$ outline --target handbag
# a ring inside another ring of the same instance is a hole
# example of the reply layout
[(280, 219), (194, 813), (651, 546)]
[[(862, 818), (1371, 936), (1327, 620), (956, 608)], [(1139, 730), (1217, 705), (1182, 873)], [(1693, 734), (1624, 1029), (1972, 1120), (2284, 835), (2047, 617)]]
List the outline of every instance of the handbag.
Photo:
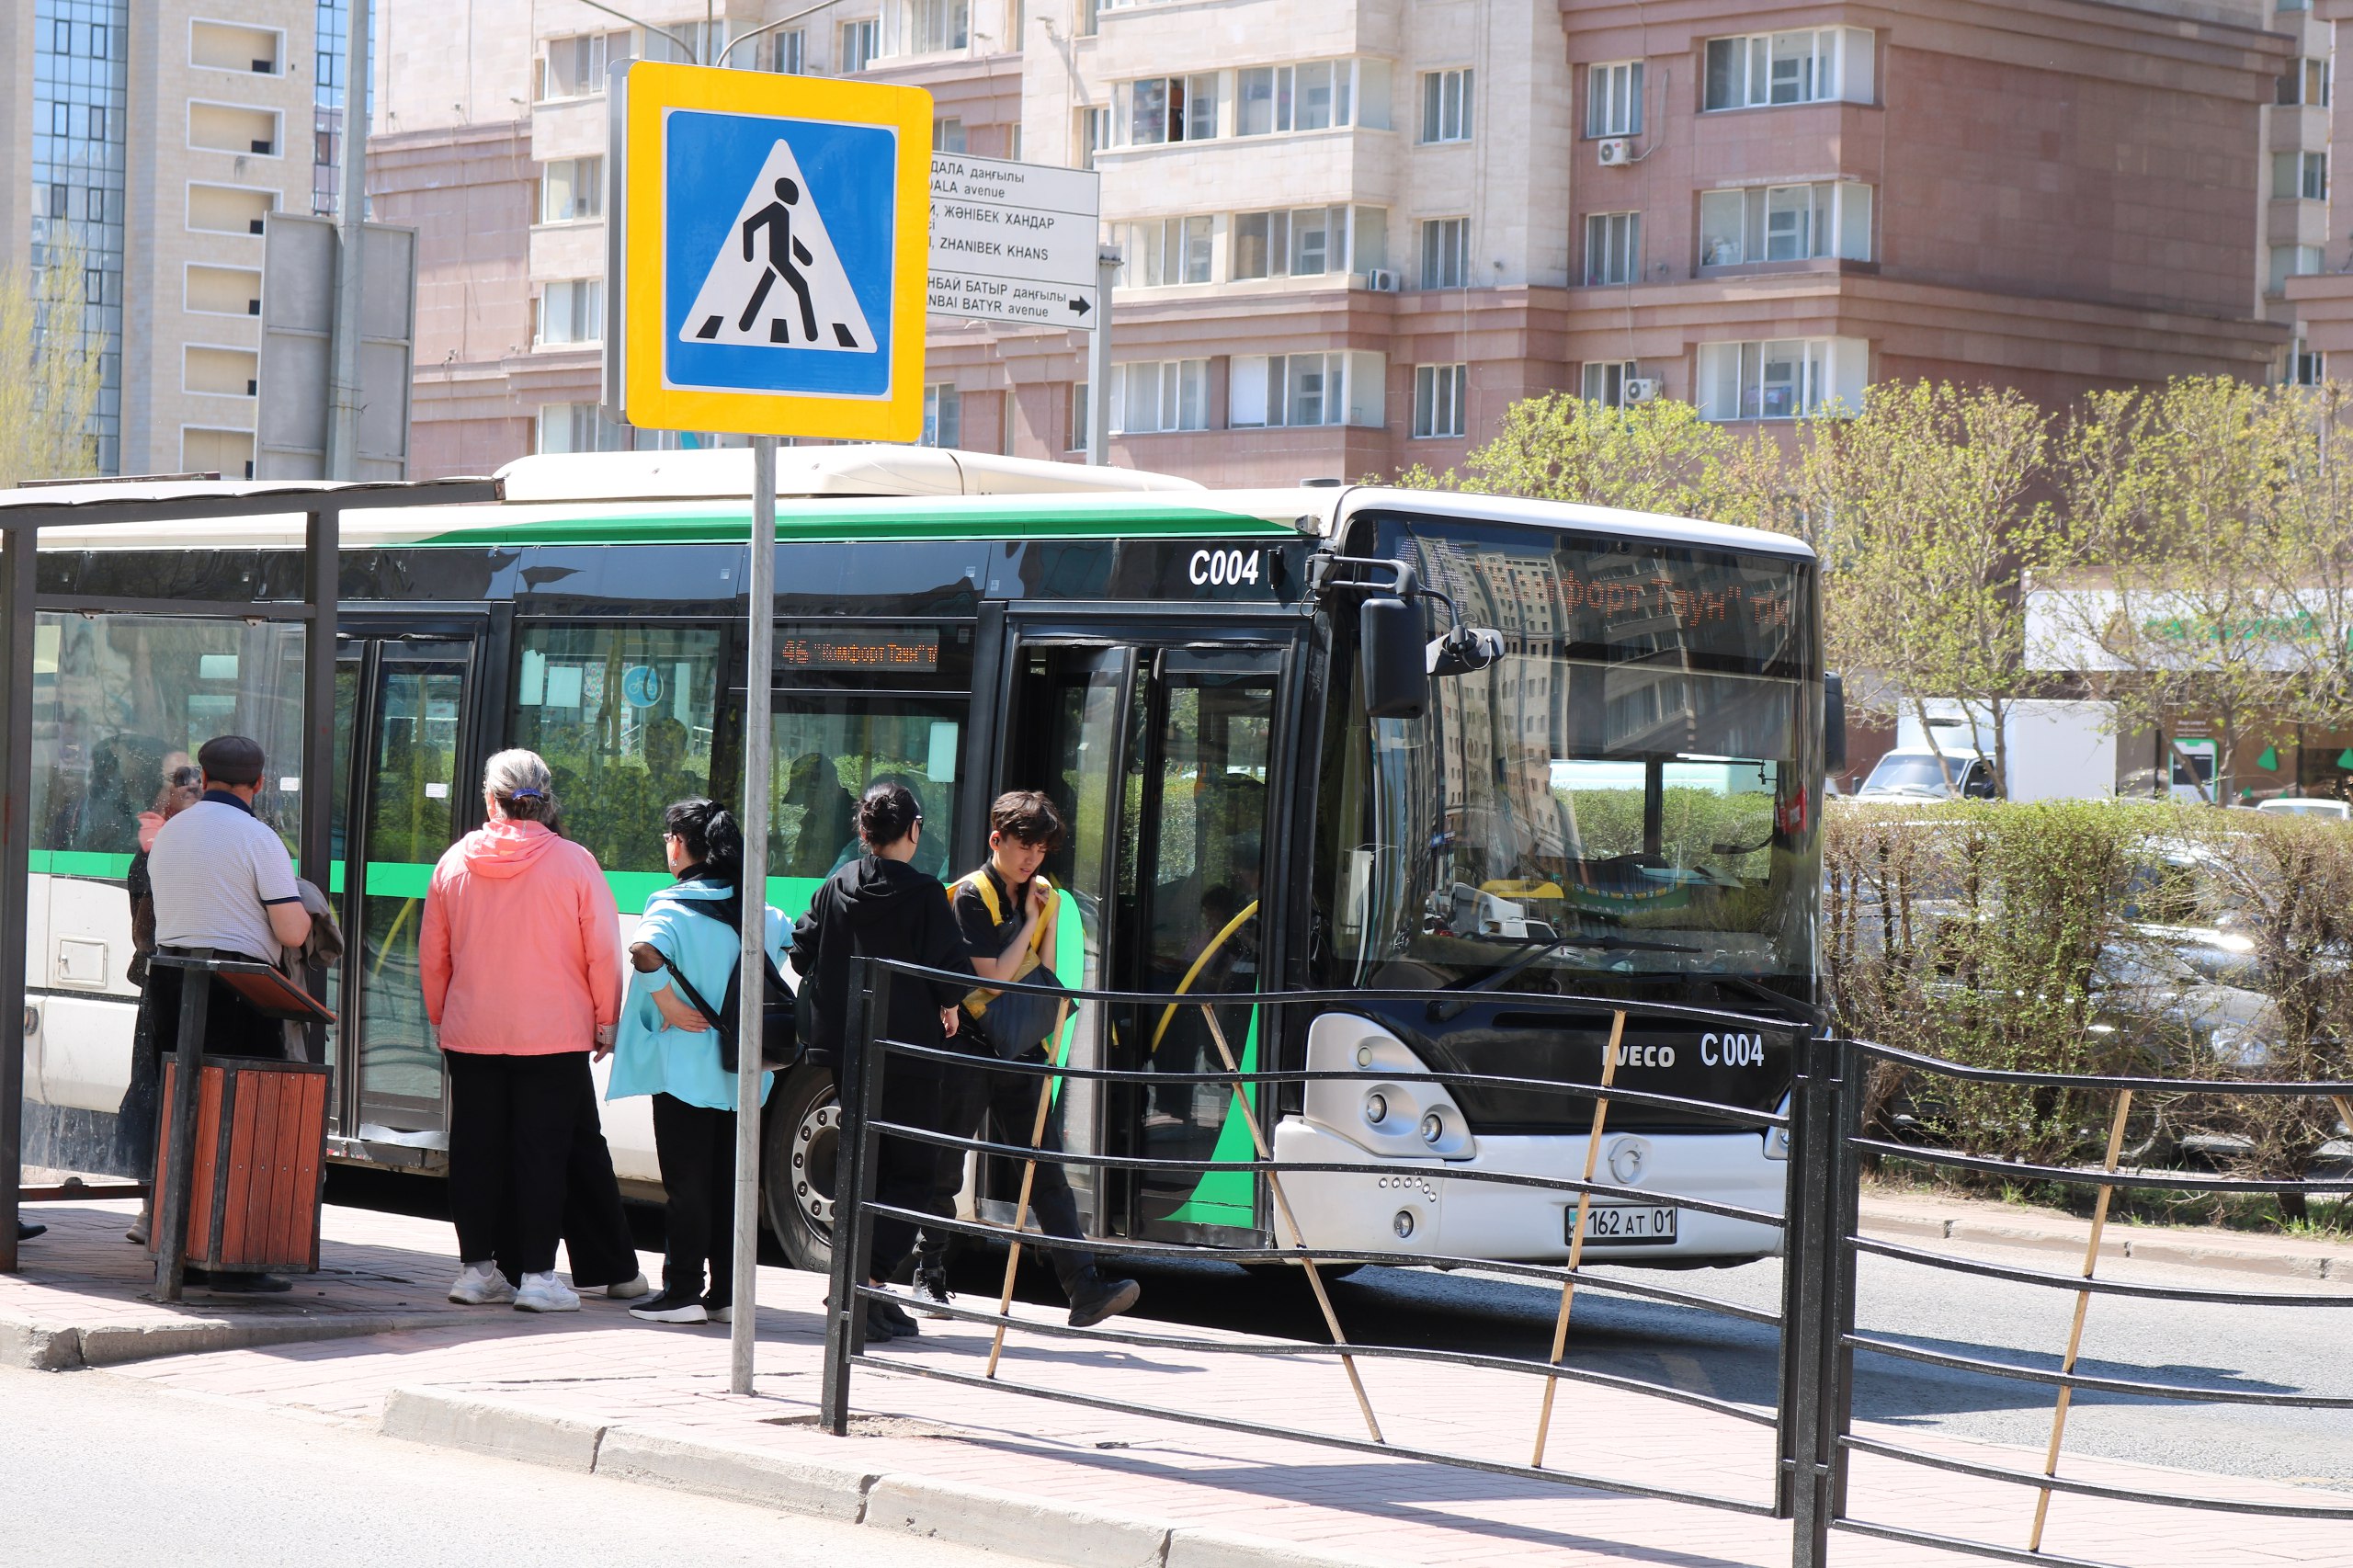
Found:
[[(773, 960), (763, 952), (764, 989), (762, 1010), (761, 1065), (765, 1071), (787, 1071), (799, 1063), (804, 1051), (797, 1025), (796, 996), (785, 983)], [(737, 1020), (741, 1017), (741, 955), (731, 971), (721, 1009), (713, 1009), (673, 960), (656, 948), (657, 954), (684, 994), (717, 1033), (721, 1067), (731, 1074), (740, 1070)], [(696, 912), (721, 922), (741, 936), (740, 916), (733, 916), (725, 900), (678, 900)]]

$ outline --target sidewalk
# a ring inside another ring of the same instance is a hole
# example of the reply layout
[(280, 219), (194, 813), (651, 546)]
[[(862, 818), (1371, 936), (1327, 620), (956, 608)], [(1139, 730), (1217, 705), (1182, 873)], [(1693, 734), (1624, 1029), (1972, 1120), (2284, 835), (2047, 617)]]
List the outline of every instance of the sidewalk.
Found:
[[(52, 1232), (28, 1249), (28, 1275), (0, 1278), (0, 1350), (44, 1324), (48, 1344), (169, 1389), (624, 1479), (690, 1487), (1067, 1562), (1212, 1568), (1511, 1562), (1562, 1568), (1631, 1561), (1685, 1568), (1779, 1568), (1790, 1561), (1788, 1526), (1765, 1518), (1105, 1412), (900, 1373), (858, 1369), (853, 1380), (854, 1436), (836, 1439), (815, 1426), (822, 1350), (821, 1278), (760, 1269), (760, 1373), (755, 1396), (727, 1395), (725, 1329), (663, 1330), (630, 1321), (620, 1304), (591, 1298), (581, 1313), (551, 1317), (444, 1304), (440, 1292), (455, 1270), (445, 1224), (343, 1208), (327, 1210), (326, 1273), (274, 1300), (194, 1299), (182, 1310), (134, 1301), (142, 1253), (119, 1239), (128, 1205), (43, 1206)], [(1006, 1381), (1074, 1391), (1116, 1389), (1165, 1409), (1248, 1417), (1354, 1437), (1364, 1428), (1341, 1370), (1327, 1355), (1224, 1356), (1017, 1334), (1002, 1371)], [(1548, 1461), (1558, 1468), (1636, 1484), (1699, 1489), (1747, 1504), (1769, 1499), (1771, 1429), (1636, 1394), (1563, 1383)], [(2343, 1524), (2143, 1508), (2063, 1494), (2054, 1499), (2047, 1551), (2117, 1561), (2353, 1568), (2353, 1534)], [(1527, 1461), (1540, 1381), (1477, 1369), (1362, 1358), (1358, 1365), (1389, 1440), (1513, 1463)], [(1859, 1455), (1852, 1492), (1858, 1517), (2023, 1547), (2032, 1493)], [(2339, 1494), (2068, 1457), (2063, 1477), (2256, 1501), (2335, 1504)], [(926, 1322), (923, 1337), (877, 1348), (910, 1367), (977, 1372), (986, 1355), (984, 1329)], [(1885, 1428), (1868, 1434), (2017, 1471), (2039, 1469), (2040, 1454)], [(1957, 1556), (1839, 1535), (1835, 1560), (1899, 1568), (1962, 1562)], [(155, 1345), (199, 1325), (227, 1337), (220, 1347), (156, 1355)], [(1170, 1326), (1169, 1334), (1235, 1341), (1213, 1331)], [(118, 1354), (135, 1334), (148, 1358)]]

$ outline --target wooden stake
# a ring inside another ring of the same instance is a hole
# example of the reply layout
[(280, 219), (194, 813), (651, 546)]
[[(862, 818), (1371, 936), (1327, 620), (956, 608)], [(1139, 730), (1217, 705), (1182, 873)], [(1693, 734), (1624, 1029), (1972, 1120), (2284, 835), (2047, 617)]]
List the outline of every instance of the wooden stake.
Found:
[[(2098, 1250), (2113, 1191), (2112, 1185), (2102, 1184), (2097, 1192), (2082, 1274), (2087, 1281), (2095, 1276)], [(2118, 1169), (2132, 1094), (2129, 1088), (2119, 1091), (2111, 1124), (2104, 1168), (2111, 1176)], [(2058, 1392), (2043, 1474), (2055, 1477), (2064, 1427), (2071, 1403), (2072, 1388), (2062, 1386)], [(2092, 1291), (2079, 1290), (2061, 1371), (2071, 1373), (2075, 1367)], [(2028, 1550), (2040, 1552), (2052, 1492), (2048, 1488), (2040, 1489)]]
[[(1558, 1367), (1563, 1358), (1577, 1272), (1580, 1267), (1592, 1194), (1582, 1190), (1578, 1196), (1575, 1222), (1571, 1228), (1569, 1256), (1550, 1356), (1550, 1366)], [(1582, 1179), (1589, 1185), (1594, 1179), (1608, 1107), (1607, 1092), (1612, 1085), (1626, 1019), (1623, 1011), (1616, 1011), (1604, 1056), (1589, 1136)], [(1547, 1375), (1530, 1468), (1542, 1467), (1557, 1387), (1557, 1377)]]
[[(1248, 1128), (1259, 1160), (1272, 1161), (1272, 1153), (1240, 1079), (1238, 1063), (1215, 1015), (1213, 1003), (1199, 1004), (1226, 1071), (1234, 1074), (1234, 1101)], [(1334, 1345), (1344, 1346), (1347, 1344), (1313, 1257), (1301, 1257)], [(1345, 1354), (1339, 1357), (1373, 1442), (1385, 1443), (1353, 1358)], [(1304, 1252), (1308, 1244), (1290, 1206), (1278, 1174), (1268, 1170), (1267, 1178), (1279, 1211), (1297, 1247)]]
[[(1021, 1250), (1020, 1235), (1027, 1221), (1034, 1177), (1038, 1162), (1034, 1155), (1025, 1163), (997, 1313), (1001, 1319), (1008, 1316)], [(1033, 1152), (1042, 1147), (1042, 1139), (1051, 1112), (1055, 1078), (1041, 1076), (1040, 1097), (1029, 1146)], [(1052, 1036), (1057, 1042), (1054, 1063), (1057, 1069), (1063, 1065), (1070, 1042), (1062, 1037), (1071, 1006), (1066, 1000), (1060, 1005)], [(996, 1325), (984, 1376), (994, 1380), (1006, 1339), (1006, 1325), (1001, 1323)]]

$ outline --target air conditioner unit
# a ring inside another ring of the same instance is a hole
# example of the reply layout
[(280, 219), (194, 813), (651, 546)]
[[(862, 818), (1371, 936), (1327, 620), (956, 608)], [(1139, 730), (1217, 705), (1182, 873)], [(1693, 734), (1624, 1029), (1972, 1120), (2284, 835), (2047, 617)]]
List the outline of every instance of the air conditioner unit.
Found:
[(1598, 162), (1603, 166), (1629, 166), (1634, 160), (1631, 140), (1625, 138), (1611, 138), (1598, 141)]
[(1367, 271), (1364, 276), (1366, 289), (1378, 291), (1398, 291), (1401, 288), (1401, 277), (1397, 271), (1384, 268), (1373, 268)]
[(1656, 398), (1663, 389), (1660, 379), (1648, 377), (1633, 377), (1625, 379), (1622, 384), (1623, 401), (1629, 404), (1643, 403)]

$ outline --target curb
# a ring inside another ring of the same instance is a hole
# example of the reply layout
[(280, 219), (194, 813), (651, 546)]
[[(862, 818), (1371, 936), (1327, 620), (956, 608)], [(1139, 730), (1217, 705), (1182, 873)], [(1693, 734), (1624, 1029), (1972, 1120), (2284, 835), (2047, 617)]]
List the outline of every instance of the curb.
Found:
[[(2353, 1281), (2353, 1254), (2256, 1252), (2167, 1236), (2146, 1236), (2112, 1225), (2103, 1238), (2098, 1256), (2104, 1259), (2134, 1258), (2142, 1261), (2270, 1277), (2336, 1282)], [(2080, 1262), (2088, 1238), (2088, 1228), (2073, 1233), (2027, 1225), (1902, 1212), (1870, 1212), (1867, 1207), (1863, 1216), (1863, 1233), (1974, 1243), (2062, 1255)]]
[(1274, 1540), (1125, 1516), (916, 1475), (831, 1465), (738, 1446), (544, 1411), (522, 1403), (428, 1388), (397, 1388), (389, 1396), (380, 1427), (385, 1436), (641, 1483), (648, 1483), (848, 1523), (870, 1526), (1073, 1568), (1408, 1568), (1400, 1562), (1352, 1553), (1343, 1556)]
[(61, 1370), (113, 1366), (160, 1358), (379, 1335), (434, 1326), (445, 1320), (419, 1314), (368, 1314), (346, 1316), (242, 1319), (188, 1318), (153, 1323), (82, 1327), (0, 1317), (0, 1366), (36, 1370)]

